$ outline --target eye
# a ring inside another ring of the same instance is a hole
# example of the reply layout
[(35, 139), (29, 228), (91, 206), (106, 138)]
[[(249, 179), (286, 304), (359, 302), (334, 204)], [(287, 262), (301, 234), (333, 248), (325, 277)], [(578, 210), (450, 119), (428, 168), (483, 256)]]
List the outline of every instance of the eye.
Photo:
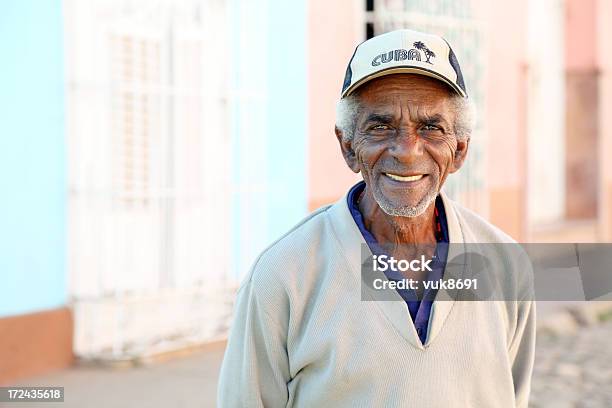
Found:
[(372, 130), (388, 130), (391, 128), (387, 125), (381, 124), (379, 124), (371, 127)]
[(441, 130), (441, 128), (435, 125), (431, 124), (426, 124), (420, 129), (427, 131), (437, 131)]

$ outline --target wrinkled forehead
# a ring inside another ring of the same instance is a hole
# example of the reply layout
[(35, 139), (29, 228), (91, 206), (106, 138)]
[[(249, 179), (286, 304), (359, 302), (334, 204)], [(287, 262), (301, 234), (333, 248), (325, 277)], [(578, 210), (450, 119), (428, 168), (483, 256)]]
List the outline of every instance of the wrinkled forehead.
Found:
[(362, 100), (367, 99), (385, 99), (392, 100), (397, 98), (412, 99), (418, 100), (424, 98), (433, 100), (454, 98), (455, 94), (449, 86), (442, 82), (422, 75), (414, 74), (394, 74), (372, 80), (358, 89), (354, 94)]
[(405, 110), (410, 111), (425, 111), (429, 113), (443, 114), (450, 112), (455, 95), (449, 87), (439, 81), (418, 75), (404, 74), (399, 74), (373, 80), (355, 93), (355, 97), (358, 98), (362, 111), (370, 111), (374, 110), (389, 113)]

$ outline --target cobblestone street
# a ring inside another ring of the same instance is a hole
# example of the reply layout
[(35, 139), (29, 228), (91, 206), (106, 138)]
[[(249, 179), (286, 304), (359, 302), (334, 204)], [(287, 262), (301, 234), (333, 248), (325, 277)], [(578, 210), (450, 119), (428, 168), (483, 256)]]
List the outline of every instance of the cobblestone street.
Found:
[(612, 408), (612, 324), (612, 320), (608, 320), (598, 325), (583, 327), (573, 334), (558, 335), (547, 333), (539, 334), (538, 338), (530, 407), (537, 408), (545, 407), (564, 408)]
[[(69, 369), (24, 381), (18, 385), (65, 386), (65, 403), (51, 405), (69, 408), (192, 407), (214, 407), (218, 373), (226, 344), (220, 342), (206, 346), (201, 352), (154, 363), (139, 364), (130, 368), (114, 368), (92, 365), (78, 365)], [(538, 333), (530, 408), (612, 408), (612, 322), (611, 309), (581, 315), (580, 319), (571, 313), (558, 314), (563, 305), (544, 302), (538, 305), (539, 320), (543, 323)], [(25, 403), (9, 404), (0, 403), (0, 407), (38, 407), (42, 405)]]

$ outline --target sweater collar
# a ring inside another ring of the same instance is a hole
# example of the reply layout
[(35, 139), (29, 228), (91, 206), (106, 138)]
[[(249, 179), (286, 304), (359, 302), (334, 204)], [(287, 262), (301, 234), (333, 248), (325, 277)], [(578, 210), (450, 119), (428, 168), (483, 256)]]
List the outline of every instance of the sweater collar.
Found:
[[(362, 299), (373, 300), (403, 337), (415, 347), (423, 350), (433, 342), (441, 330), (454, 304), (455, 294), (443, 289), (439, 290), (432, 307), (432, 313), (430, 318), (429, 331), (425, 345), (422, 344), (413, 325), (405, 303), (399, 294), (395, 293), (396, 299), (389, 301), (374, 300), (371, 290), (365, 284), (361, 284)], [(348, 192), (328, 209), (332, 226), (337, 239), (343, 251), (350, 270), (361, 281), (361, 264), (372, 255), (351, 213), (347, 203)], [(449, 239), (450, 244), (460, 244), (465, 242), (454, 203), (442, 190), (440, 194), (446, 215)], [(453, 259), (454, 253), (460, 245), (450, 245), (448, 259)]]

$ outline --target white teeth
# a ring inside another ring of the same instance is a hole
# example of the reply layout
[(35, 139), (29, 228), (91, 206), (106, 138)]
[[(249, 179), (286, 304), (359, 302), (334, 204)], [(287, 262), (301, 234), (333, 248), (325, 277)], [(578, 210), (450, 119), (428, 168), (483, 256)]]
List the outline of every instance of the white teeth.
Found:
[(394, 180), (398, 181), (407, 182), (420, 180), (423, 176), (422, 174), (413, 176), (401, 176), (389, 173), (385, 173), (387, 176)]

